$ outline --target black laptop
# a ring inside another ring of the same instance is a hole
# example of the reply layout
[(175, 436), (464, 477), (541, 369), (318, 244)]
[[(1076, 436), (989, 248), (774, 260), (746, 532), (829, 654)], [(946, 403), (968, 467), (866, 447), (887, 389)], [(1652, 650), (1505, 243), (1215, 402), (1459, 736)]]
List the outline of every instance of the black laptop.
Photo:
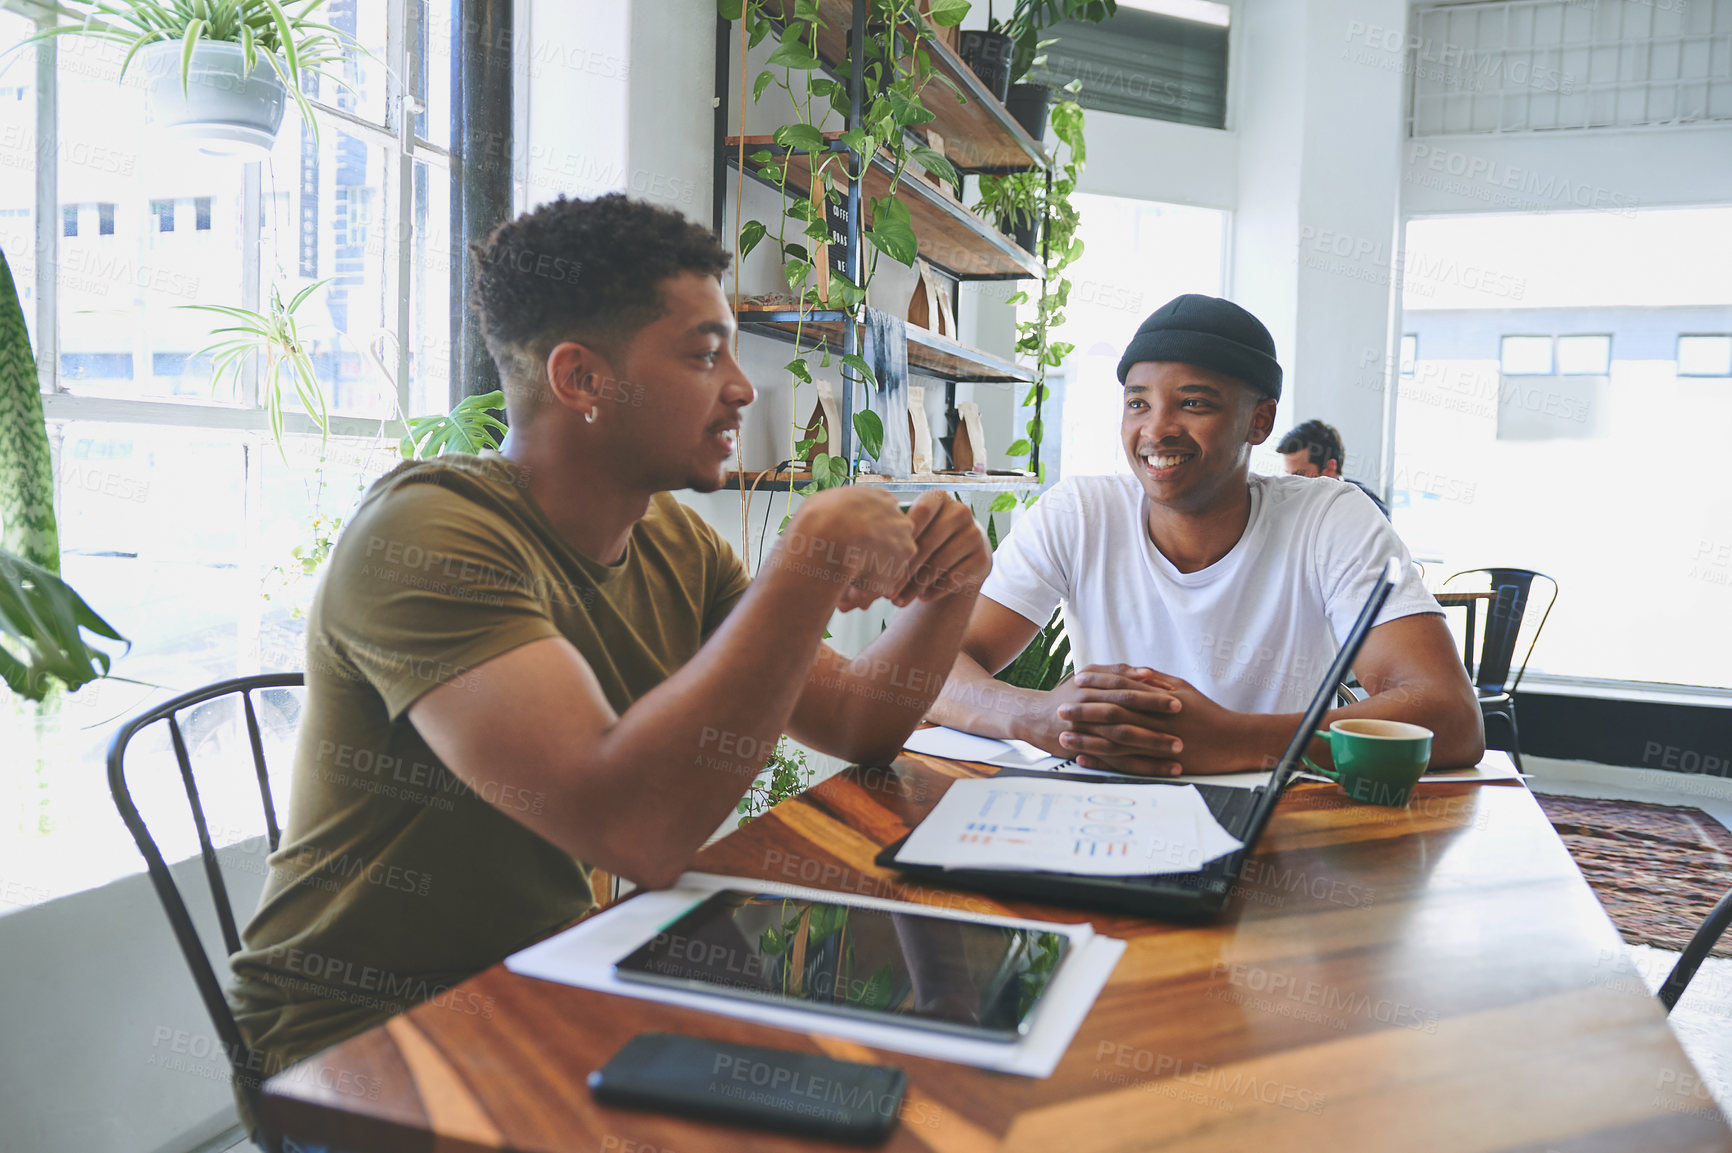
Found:
[[(978, 890), (1061, 905), (1124, 911), (1174, 921), (1201, 921), (1213, 918), (1223, 907), (1244, 862), (1265, 829), (1288, 782), (1299, 768), (1302, 754), (1328, 708), (1338, 685), (1345, 680), (1368, 632), (1404, 570), (1399, 559), (1391, 558), (1306, 710), (1267, 784), (1253, 789), (1196, 783), (1197, 789), (1221, 826), (1244, 844), (1242, 848), (1193, 872), (1144, 876), (1094, 876), (1044, 871), (951, 869), (896, 861), (906, 836), (879, 853), (875, 863), (930, 883)], [(1005, 768), (998, 775), (1099, 781), (1099, 776)], [(1145, 788), (1173, 787), (1177, 782), (1119, 775), (1114, 784), (1135, 783)]]

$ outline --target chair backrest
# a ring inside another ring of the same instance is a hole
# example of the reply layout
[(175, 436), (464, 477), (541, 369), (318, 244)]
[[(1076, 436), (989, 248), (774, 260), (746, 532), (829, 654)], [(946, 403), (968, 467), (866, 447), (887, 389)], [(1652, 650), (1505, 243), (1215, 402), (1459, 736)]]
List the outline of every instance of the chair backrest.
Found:
[[(1447, 589), (1461, 578), (1484, 576), (1494, 597), (1485, 607), (1483, 640), (1475, 676), (1476, 687), (1483, 693), (1515, 692), (1519, 685), (1540, 632), (1556, 600), (1557, 582), (1544, 574), (1520, 568), (1494, 567), (1457, 572), (1443, 583)], [(1525, 634), (1526, 640), (1519, 667), (1514, 665), (1518, 646)], [(1524, 624), (1533, 617), (1537, 607), (1538, 622), (1524, 632)]]
[(125, 775), (126, 750), (134, 738), (154, 724), (165, 723), (198, 837), (205, 874), (222, 932), (227, 954), (232, 955), (242, 948), (236, 918), (217, 858), (179, 715), (208, 702), (237, 695), (240, 699), (271, 852), (277, 850), (281, 833), (270, 791), (262, 734), (252, 694), (262, 690), (300, 687), (305, 682), (301, 672), (254, 675), (223, 681), (176, 697), (124, 722), (110, 743), (107, 760), (109, 782), (114, 802), (146, 861), (149, 874), (232, 1068), (237, 1083), (249, 1096), (255, 1094), (265, 1073), (256, 1054), (246, 1045), (183, 898), (157, 844), (134, 803)]

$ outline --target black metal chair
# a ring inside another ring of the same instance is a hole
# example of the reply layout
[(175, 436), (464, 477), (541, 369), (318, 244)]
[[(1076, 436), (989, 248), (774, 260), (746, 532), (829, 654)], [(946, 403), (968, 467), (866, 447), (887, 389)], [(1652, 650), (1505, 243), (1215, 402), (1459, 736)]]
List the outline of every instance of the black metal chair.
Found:
[[(114, 802), (146, 861), (149, 874), (228, 1059), (237, 1087), (252, 1102), (266, 1073), (260, 1056), (246, 1044), (183, 898), (157, 844), (134, 803), (125, 775), (125, 757), (129, 743), (149, 726), (165, 721), (198, 838), (204, 870), (229, 956), (242, 948), (236, 918), (213, 844), (179, 715), (211, 701), (239, 694), (271, 852), (279, 846), (280, 829), (270, 791), (261, 730), (252, 694), (257, 691), (301, 687), (305, 681), (302, 673), (276, 673), (229, 679), (173, 698), (125, 722), (112, 739), (107, 758), (109, 783)], [(281, 1139), (269, 1133), (254, 1133), (252, 1138), (272, 1153), (282, 1150)]]
[(1732, 921), (1732, 892), (1728, 892), (1715, 906), (1682, 951), (1676, 963), (1656, 994), (1669, 1015), (1702, 963)]
[[(1523, 772), (1514, 698), (1537, 639), (1557, 597), (1558, 587), (1555, 579), (1531, 570), (1512, 568), (1482, 568), (1455, 573), (1444, 582), (1443, 588), (1449, 590), (1458, 579), (1484, 576), (1494, 597), (1488, 608), (1477, 669), (1472, 669), (1477, 695), (1487, 727), (1487, 747), (1506, 748), (1501, 744), (1493, 744), (1492, 720), (1500, 721), (1509, 733), (1507, 748), (1518, 770)], [(1534, 597), (1536, 581), (1547, 598), (1536, 625), (1526, 634), (1527, 642), (1520, 665), (1511, 670)]]

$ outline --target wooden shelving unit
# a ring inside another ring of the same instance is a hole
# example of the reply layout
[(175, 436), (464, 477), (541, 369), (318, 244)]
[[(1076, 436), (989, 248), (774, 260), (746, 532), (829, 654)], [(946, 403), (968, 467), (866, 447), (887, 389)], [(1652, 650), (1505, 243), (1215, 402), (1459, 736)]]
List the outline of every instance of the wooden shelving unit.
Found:
[[(856, 478), (854, 484), (871, 486), (892, 493), (921, 492), (935, 489), (955, 491), (960, 494), (993, 494), (1001, 492), (1029, 492), (1038, 487), (1038, 481), (1032, 476), (1006, 476), (963, 474), (932, 474), (895, 479), (864, 475)], [(791, 484), (796, 488), (812, 481), (812, 473), (781, 470), (743, 471), (727, 472), (723, 488), (730, 490), (751, 490), (759, 493), (784, 492)]]
[[(841, 156), (828, 170), (846, 209), (846, 242), (838, 242), (842, 271), (854, 284), (863, 281), (865, 231), (872, 226), (870, 202), (892, 196), (906, 209), (921, 259), (955, 281), (1042, 279), (1045, 264), (928, 179), (918, 164), (909, 165), (892, 194), (893, 161), (883, 154), (865, 157), (852, 152), (834, 132), (824, 145)], [(858, 354), (875, 366), (878, 393), (869, 395), (882, 416), (906, 405), (903, 373), (946, 381), (947, 435), (933, 438), (947, 449), (957, 422), (956, 382), (1030, 383), (1038, 372), (919, 327), (855, 322), (844, 311), (757, 311), (740, 301), (737, 317), (742, 332), (798, 344), (802, 351), (827, 350), (835, 359)], [(935, 119), (911, 129), (916, 136), (942, 136), (944, 156), (963, 174), (1050, 170), (1050, 158), (951, 49), (929, 38), (920, 45), (934, 69), (964, 94), (962, 100), (944, 83), (929, 83), (922, 97)], [(729, 236), (727, 203), (732, 171), (741, 171), (789, 200), (811, 197), (811, 155), (777, 145), (772, 137), (730, 135), (730, 110), (738, 96), (729, 75), (739, 64), (739, 32), (734, 21), (717, 18), (714, 222), (718, 234)], [(847, 85), (849, 127), (858, 129), (871, 101), (860, 75), (843, 76), (848, 43), (867, 44), (867, 0), (815, 0), (819, 18), (815, 49), (822, 66)], [(935, 488), (972, 492), (1032, 491), (1039, 486), (1033, 476), (925, 475), (891, 479), (856, 473), (854, 483), (883, 485), (888, 491), (922, 491)], [(855, 467), (854, 412), (861, 381), (854, 368), (843, 364), (836, 441), (840, 456)], [(796, 16), (797, 0), (763, 0), (763, 11), (779, 24), (778, 36)], [(810, 476), (747, 474), (745, 485), (803, 485)], [(785, 181), (765, 178), (752, 154), (767, 152), (784, 168)], [(905, 467), (899, 446), (879, 459), (893, 469)], [(873, 348), (875, 339), (896, 340), (902, 348)], [(1038, 445), (1028, 464), (1039, 475)], [(736, 473), (729, 487), (742, 484)]]
[[(928, 127), (943, 136), (948, 157), (959, 170), (972, 173), (1001, 173), (1049, 166), (1049, 160), (1039, 142), (1035, 141), (984, 86), (971, 70), (949, 47), (937, 41), (922, 46), (930, 54), (935, 70), (960, 88), (966, 99), (960, 104), (948, 90), (926, 103), (936, 116)], [(818, 7), (824, 26), (818, 35), (818, 55), (832, 72), (846, 57), (847, 33), (853, 18), (853, 0), (820, 0)], [(791, 18), (796, 0), (769, 0), (765, 7), (773, 14), (779, 9), (783, 20)]]
[[(907, 362), (912, 373), (946, 380), (1001, 383), (1030, 383), (1036, 378), (1032, 369), (961, 344), (939, 334), (910, 325), (907, 329)], [(735, 315), (742, 331), (757, 333), (793, 343), (798, 335), (800, 349), (812, 351), (826, 349), (838, 355), (843, 347), (843, 323), (839, 316), (826, 313), (808, 314), (802, 319), (798, 313), (742, 310)]]
[[(919, 253), (929, 264), (961, 280), (1038, 279), (1043, 275), (1040, 261), (994, 227), (931, 184), (910, 167), (896, 187), (895, 198), (909, 209), (911, 222), (919, 242)], [(744, 144), (746, 173), (768, 187), (777, 188), (777, 184), (758, 175), (758, 166), (748, 158), (759, 150), (771, 151), (786, 168), (788, 188), (803, 197), (810, 196), (811, 176), (810, 158), (806, 153), (790, 152), (775, 145), (768, 137), (746, 137)], [(889, 196), (893, 167), (880, 155), (873, 157), (862, 182), (862, 201)], [(728, 137), (726, 143), (730, 165), (738, 168), (741, 150), (739, 137)], [(850, 183), (844, 177), (835, 183), (845, 193)], [(870, 211), (865, 209), (864, 226), (873, 223)]]

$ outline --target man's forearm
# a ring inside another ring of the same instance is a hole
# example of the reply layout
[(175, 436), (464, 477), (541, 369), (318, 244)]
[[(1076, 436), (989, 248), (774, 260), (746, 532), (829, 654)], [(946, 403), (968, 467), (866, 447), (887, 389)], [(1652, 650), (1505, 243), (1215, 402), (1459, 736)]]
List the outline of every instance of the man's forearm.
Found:
[(927, 719), (970, 733), (1003, 739), (1025, 739), (1026, 719), (1040, 712), (1046, 693), (1015, 687), (998, 680), (965, 651), (956, 656), (948, 681), (927, 711)]
[[(1327, 729), (1334, 721), (1352, 719), (1386, 719), (1420, 725), (1434, 732), (1431, 765), (1439, 768), (1471, 766), (1478, 763), (1484, 753), (1483, 726), (1476, 703), (1470, 713), (1463, 709), (1461, 702), (1437, 697), (1428, 701), (1414, 691), (1397, 689), (1371, 696), (1362, 701), (1326, 712), (1318, 728)], [(1303, 714), (1244, 714), (1243, 742), (1234, 755), (1240, 769), (1271, 769), (1276, 766)], [(1309, 740), (1306, 755), (1319, 764), (1334, 767), (1328, 743), (1314, 737)]]
[(966, 590), (928, 602), (917, 601), (899, 611), (884, 632), (851, 661), (837, 663), (821, 694), (802, 704), (802, 711), (823, 710), (830, 714), (824, 723), (807, 727), (828, 734), (826, 751), (854, 762), (886, 763), (898, 753), (904, 740), (926, 714), (950, 674), (952, 661), (972, 611), (977, 594)]
[(768, 563), (722, 626), (688, 663), (636, 702), (604, 734), (600, 747), (585, 758), (600, 762), (618, 797), (609, 833), (617, 845), (643, 847), (680, 865), (730, 812), (781, 736), (805, 683), (823, 631), (835, 607), (838, 586)]

